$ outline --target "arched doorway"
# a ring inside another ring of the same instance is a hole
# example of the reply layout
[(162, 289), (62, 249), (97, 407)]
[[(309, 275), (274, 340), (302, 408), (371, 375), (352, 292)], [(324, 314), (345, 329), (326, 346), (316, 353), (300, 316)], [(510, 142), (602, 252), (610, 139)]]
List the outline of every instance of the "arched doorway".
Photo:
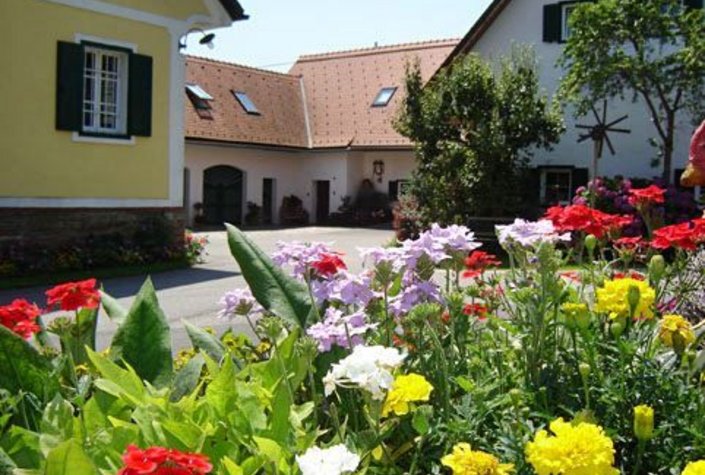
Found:
[(221, 225), (226, 222), (241, 225), (243, 197), (243, 171), (233, 167), (223, 165), (209, 168), (204, 171), (203, 194), (203, 211), (206, 224)]

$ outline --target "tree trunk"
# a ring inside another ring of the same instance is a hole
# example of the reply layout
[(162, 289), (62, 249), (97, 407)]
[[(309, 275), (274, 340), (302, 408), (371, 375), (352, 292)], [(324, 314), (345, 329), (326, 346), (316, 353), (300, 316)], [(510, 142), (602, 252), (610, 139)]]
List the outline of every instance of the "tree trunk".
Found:
[(664, 143), (663, 170), (663, 174), (662, 178), (665, 186), (669, 186), (672, 181), (673, 155), (674, 151), (675, 120), (675, 114), (671, 113), (667, 115), (666, 136)]

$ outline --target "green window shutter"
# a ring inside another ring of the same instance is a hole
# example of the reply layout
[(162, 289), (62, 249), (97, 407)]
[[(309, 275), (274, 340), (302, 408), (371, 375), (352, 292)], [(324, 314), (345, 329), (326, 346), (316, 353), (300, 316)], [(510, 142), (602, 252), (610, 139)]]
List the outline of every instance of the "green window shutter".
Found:
[(699, 9), (703, 8), (704, 4), (703, 0), (684, 0), (684, 5), (689, 8), (699, 8)]
[(149, 137), (152, 132), (152, 101), (153, 79), (153, 61), (151, 57), (137, 54), (130, 54), (129, 61), (128, 98), (127, 131), (129, 135)]
[(66, 42), (58, 42), (57, 57), (56, 102), (56, 122), (55, 126), (57, 130), (80, 131), (82, 124), (82, 106), (84, 62), (84, 50), (81, 44)]
[(543, 42), (561, 42), (562, 24), (562, 9), (560, 4), (549, 4), (544, 5), (543, 20)]

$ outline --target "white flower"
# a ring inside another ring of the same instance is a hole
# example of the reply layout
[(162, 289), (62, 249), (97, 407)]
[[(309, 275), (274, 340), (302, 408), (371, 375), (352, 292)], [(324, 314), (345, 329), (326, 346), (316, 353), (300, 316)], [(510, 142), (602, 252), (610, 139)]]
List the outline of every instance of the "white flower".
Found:
[(348, 450), (346, 445), (340, 444), (326, 449), (322, 449), (318, 447), (313, 447), (308, 450), (302, 455), (295, 457), (303, 475), (340, 475), (346, 473), (351, 473), (356, 470), (360, 462), (360, 457)]
[(384, 391), (390, 388), (394, 379), (392, 372), (402, 364), (406, 356), (395, 349), (381, 346), (365, 346), (361, 345), (354, 348), (351, 354), (333, 366), (323, 380), (324, 384), (325, 394), (329, 395), (335, 390), (336, 386), (347, 387), (358, 387), (371, 393), (374, 399), (381, 400), (385, 397)]
[(496, 225), (499, 243), (505, 248), (513, 243), (526, 247), (535, 247), (545, 243), (549, 243), (554, 244), (560, 241), (570, 241), (570, 233), (559, 234), (550, 220), (542, 220), (535, 222), (531, 222), (520, 219), (516, 219), (511, 225)]

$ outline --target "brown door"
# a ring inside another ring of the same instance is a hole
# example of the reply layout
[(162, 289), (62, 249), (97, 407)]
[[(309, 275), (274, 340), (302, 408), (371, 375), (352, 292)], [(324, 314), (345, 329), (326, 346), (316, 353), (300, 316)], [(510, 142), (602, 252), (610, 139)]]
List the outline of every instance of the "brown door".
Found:
[(330, 212), (330, 182), (326, 180), (315, 181), (316, 195), (316, 223), (321, 224), (327, 222)]

